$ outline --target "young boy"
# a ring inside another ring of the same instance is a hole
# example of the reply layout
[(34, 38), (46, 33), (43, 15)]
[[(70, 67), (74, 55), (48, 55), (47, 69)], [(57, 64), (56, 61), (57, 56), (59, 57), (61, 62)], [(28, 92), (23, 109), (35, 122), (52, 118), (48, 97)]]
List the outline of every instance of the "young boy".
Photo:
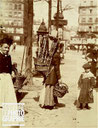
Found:
[(94, 102), (93, 97), (93, 88), (95, 85), (95, 80), (94, 76), (90, 71), (91, 65), (88, 63), (87, 63), (83, 65), (84, 71), (80, 76), (78, 83), (78, 87), (80, 88), (80, 92), (78, 100), (80, 104), (79, 108), (81, 109), (86, 108), (86, 109), (90, 109), (90, 106), (89, 108), (88, 103), (93, 103)]

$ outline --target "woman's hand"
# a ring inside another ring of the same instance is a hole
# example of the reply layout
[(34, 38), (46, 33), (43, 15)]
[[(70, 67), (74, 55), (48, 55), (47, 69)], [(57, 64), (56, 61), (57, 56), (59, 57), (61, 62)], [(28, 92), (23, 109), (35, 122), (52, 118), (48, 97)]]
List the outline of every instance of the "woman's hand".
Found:
[(93, 88), (91, 88), (90, 87), (89, 92), (93, 91)]
[(60, 79), (59, 78), (58, 83), (62, 83), (62, 79)]

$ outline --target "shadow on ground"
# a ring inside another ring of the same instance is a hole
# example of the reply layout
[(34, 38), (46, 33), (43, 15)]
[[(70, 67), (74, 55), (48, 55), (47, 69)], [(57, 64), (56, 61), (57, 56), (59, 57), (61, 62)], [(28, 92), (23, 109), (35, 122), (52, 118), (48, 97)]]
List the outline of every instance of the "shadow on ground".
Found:
[[(61, 108), (66, 106), (66, 105), (62, 103), (58, 103), (56, 106), (56, 108)], [(39, 102), (39, 95), (38, 97), (34, 97), (33, 99), (37, 102)], [(48, 108), (47, 106), (46, 108)]]
[(34, 97), (33, 99), (37, 102), (39, 102), (39, 95), (38, 97)]
[(17, 92), (16, 94), (17, 98), (17, 102), (19, 102), (29, 93), (27, 92)]

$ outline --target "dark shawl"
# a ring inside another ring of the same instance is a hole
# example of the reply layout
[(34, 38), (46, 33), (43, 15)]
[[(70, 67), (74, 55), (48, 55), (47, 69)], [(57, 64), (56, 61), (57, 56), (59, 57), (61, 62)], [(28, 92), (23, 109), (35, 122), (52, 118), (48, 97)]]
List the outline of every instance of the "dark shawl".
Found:
[(51, 66), (49, 74), (47, 78), (46, 79), (45, 83), (51, 85), (55, 85), (61, 77), (60, 72), (60, 53), (58, 52), (56, 52), (53, 57), (51, 64)]

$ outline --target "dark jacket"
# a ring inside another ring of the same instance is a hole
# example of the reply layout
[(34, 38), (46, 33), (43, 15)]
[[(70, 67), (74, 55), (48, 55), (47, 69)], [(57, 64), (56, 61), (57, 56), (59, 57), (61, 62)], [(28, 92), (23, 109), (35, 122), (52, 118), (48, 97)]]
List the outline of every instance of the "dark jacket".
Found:
[(12, 71), (12, 67), (11, 56), (9, 55), (7, 56), (3, 55), (0, 51), (0, 73), (10, 73), (11, 75)]
[(46, 79), (45, 84), (48, 84), (51, 85), (49, 84), (54, 85), (57, 83), (59, 82), (57, 81), (61, 78), (60, 71), (60, 53), (58, 52), (56, 52), (53, 57), (51, 64), (51, 66), (48, 77)]

